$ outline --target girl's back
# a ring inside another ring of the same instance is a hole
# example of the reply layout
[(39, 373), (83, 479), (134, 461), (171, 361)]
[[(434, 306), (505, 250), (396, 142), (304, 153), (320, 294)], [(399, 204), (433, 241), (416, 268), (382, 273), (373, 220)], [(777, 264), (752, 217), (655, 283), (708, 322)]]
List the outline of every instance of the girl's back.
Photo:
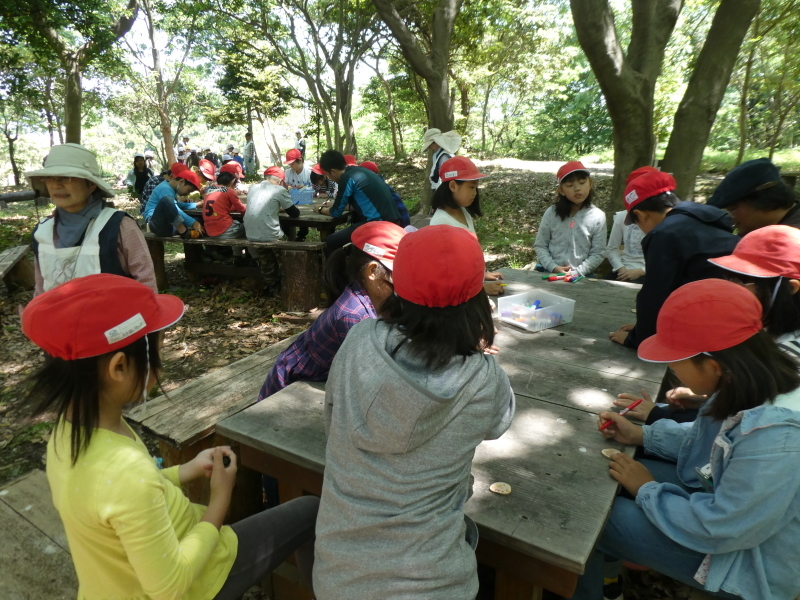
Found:
[(513, 395), (506, 375), (492, 357), (475, 353), (462, 361), (460, 357), (438, 370), (426, 368), (423, 360), (402, 347), (393, 355), (389, 354), (402, 339), (396, 329), (381, 321), (364, 321), (352, 329), (334, 363), (326, 392), (326, 423), (328, 439), (322, 507), (318, 517), (314, 585), (318, 598), (414, 597), (460, 599), (476, 596), (477, 584), (475, 554), (465, 540), (463, 507), (470, 494), (470, 469), (475, 447), (483, 440), (497, 438), (509, 427), (513, 410)]

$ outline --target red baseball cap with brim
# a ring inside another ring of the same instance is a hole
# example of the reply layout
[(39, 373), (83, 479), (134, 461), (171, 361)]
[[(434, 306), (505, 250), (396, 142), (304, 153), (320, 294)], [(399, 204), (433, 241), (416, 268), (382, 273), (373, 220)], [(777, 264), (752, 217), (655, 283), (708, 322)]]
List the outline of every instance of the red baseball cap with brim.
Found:
[(290, 149), (286, 154), (286, 159), (284, 164), (288, 165), (302, 158), (302, 154), (300, 150), (294, 149)]
[(201, 183), (199, 178), (197, 174), (188, 169), (181, 172), (176, 177), (180, 179), (184, 179), (188, 183), (194, 186), (197, 190), (201, 190)]
[(266, 169), (263, 174), (265, 178), (270, 176), (274, 176), (280, 178), (281, 180), (285, 180), (285, 172), (282, 168), (275, 166), (271, 166)]
[(379, 168), (377, 164), (375, 162), (371, 161), (364, 161), (358, 166), (369, 169), (371, 171), (377, 174), (379, 173)]
[(102, 355), (125, 347), (149, 333), (164, 329), (178, 321), (184, 313), (184, 305), (181, 299), (171, 295), (157, 294), (149, 287), (130, 278), (111, 274), (93, 274), (68, 281), (34, 298), (25, 308), (22, 315), (22, 329), (27, 337), (51, 356), (67, 360), (74, 360)]
[(560, 167), (557, 172), (557, 180), (559, 185), (561, 184), (562, 180), (572, 173), (577, 172), (584, 172), (588, 175), (590, 174), (589, 170), (584, 166), (582, 162), (578, 161), (570, 161)]
[(319, 175), (325, 175), (325, 173), (322, 169), (319, 163), (318, 163), (312, 166), (312, 172)]
[(640, 203), (649, 198), (668, 191), (674, 191), (677, 186), (676, 179), (670, 174), (655, 170), (647, 172), (628, 183), (625, 189), (623, 197), (626, 209), (628, 213), (624, 221), (627, 226), (633, 224), (631, 217), (631, 211)]
[(216, 170), (216, 166), (210, 161), (206, 159), (200, 159), (198, 167), (201, 173), (207, 180), (211, 181), (215, 181)]
[(394, 262), (393, 279), (396, 295), (410, 302), (427, 307), (444, 307), (460, 305), (477, 295), (483, 288), (485, 269), (483, 253), (475, 235), (463, 228), (446, 225), (435, 225), (425, 227), (407, 234), (400, 242)]
[(800, 230), (786, 225), (773, 225), (757, 229), (745, 235), (735, 248), (732, 255), (709, 259), (709, 261), (731, 272), (759, 278), (784, 277), (792, 279), (800, 279)]
[(357, 166), (357, 162), (356, 158), (352, 155), (344, 155), (345, 162), (347, 166)]
[(170, 167), (170, 171), (173, 176), (174, 176), (183, 171), (188, 170), (188, 167), (183, 163), (175, 162), (177, 163), (173, 163)]
[(232, 174), (238, 178), (242, 179), (244, 175), (241, 165), (237, 162), (233, 161), (228, 163), (227, 163), (220, 168), (220, 172), (227, 172)]
[(440, 178), (442, 182), (453, 181), (470, 181), (488, 177), (488, 175), (479, 172), (478, 168), (469, 158), (458, 156), (449, 159), (443, 163), (440, 169)]
[(742, 286), (720, 279), (706, 279), (681, 286), (669, 296), (659, 311), (656, 327), (656, 334), (647, 338), (638, 347), (638, 357), (645, 361), (664, 363), (681, 361), (703, 353), (724, 350), (740, 344), (763, 329), (761, 304), (755, 295)]
[(649, 172), (658, 171), (657, 167), (649, 166), (643, 166), (634, 170), (630, 173), (626, 179), (626, 185), (635, 179)]
[(358, 248), (379, 261), (390, 270), (394, 270), (394, 261), (400, 241), (406, 234), (405, 230), (393, 223), (382, 221), (371, 221), (357, 228), (352, 234), (351, 243)]

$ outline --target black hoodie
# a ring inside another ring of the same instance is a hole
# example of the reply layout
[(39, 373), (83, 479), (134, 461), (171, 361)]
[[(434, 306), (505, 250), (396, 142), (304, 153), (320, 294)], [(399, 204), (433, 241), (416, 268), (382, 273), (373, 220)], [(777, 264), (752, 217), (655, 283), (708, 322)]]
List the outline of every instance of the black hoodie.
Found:
[(637, 297), (637, 324), (626, 338), (625, 345), (635, 349), (644, 339), (655, 334), (657, 317), (661, 307), (672, 292), (686, 283), (709, 278), (722, 278), (724, 270), (708, 262), (709, 258), (731, 255), (740, 238), (732, 233), (733, 223), (731, 217), (722, 209), (689, 201), (678, 203), (667, 215), (664, 220), (642, 239), (642, 245), (645, 258), (646, 280)]

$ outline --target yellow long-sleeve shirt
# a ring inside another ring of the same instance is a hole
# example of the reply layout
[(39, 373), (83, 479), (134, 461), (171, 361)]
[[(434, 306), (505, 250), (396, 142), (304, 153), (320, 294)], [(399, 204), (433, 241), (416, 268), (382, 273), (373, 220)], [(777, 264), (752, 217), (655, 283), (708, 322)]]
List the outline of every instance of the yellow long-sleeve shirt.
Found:
[(199, 522), (206, 508), (189, 502), (179, 486), (178, 467), (159, 471), (141, 440), (132, 432), (135, 440), (103, 429), (95, 429), (88, 448), (73, 467), (70, 458), (71, 424), (65, 422), (58, 427), (49, 441), (47, 455), (47, 474), (56, 507), (64, 524), (79, 583), (78, 600), (178, 600), (208, 600), (215, 596), (224, 583), (236, 557), (238, 541), (234, 531), (226, 526), (219, 531), (211, 523)]

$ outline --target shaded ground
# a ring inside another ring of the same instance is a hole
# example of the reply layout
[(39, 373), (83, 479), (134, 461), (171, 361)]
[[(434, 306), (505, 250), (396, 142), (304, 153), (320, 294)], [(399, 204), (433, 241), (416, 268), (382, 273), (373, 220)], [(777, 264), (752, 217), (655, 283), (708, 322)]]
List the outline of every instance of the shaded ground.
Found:
[[(298, 332), (302, 327), (279, 322), (274, 317), (278, 311), (275, 300), (261, 299), (257, 283), (245, 280), (191, 282), (185, 277), (179, 245), (168, 245), (166, 261), (171, 287), (169, 291), (186, 302), (186, 314), (179, 324), (167, 330), (163, 355), (165, 367), (162, 380), (167, 391)], [(560, 164), (509, 160), (479, 162), (480, 168), (492, 176), (481, 185), (480, 200), (484, 216), (475, 223), (491, 269), (523, 266), (533, 259), (533, 243), (542, 213), (552, 203), (555, 187), (555, 172)], [(0, 485), (33, 469), (43, 467), (43, 459), (52, 424), (47, 417), (32, 417), (32, 408), (24, 401), (25, 379), (42, 361), (41, 352), (21, 333), (18, 309), (30, 301), (33, 293), (25, 292), (10, 295), (0, 285)], [(0, 251), (10, 246), (28, 242), (38, 216), (44, 216), (50, 210), (35, 208), (31, 202), (10, 204), (10, 210), (0, 211)], [(377, 160), (387, 182), (400, 192), (413, 212), (421, 193), (424, 164), (417, 162), (395, 163)], [(658, 575), (634, 573), (626, 594), (628, 598), (655, 599), (689, 597), (686, 588)], [(605, 209), (609, 206), (611, 165), (591, 167), (596, 174), (596, 204)], [(711, 176), (698, 178), (696, 199), (704, 200), (721, 178)], [(132, 211), (137, 204), (121, 193), (114, 201), (117, 207)], [(253, 593), (250, 600), (258, 600), (259, 594)]]

